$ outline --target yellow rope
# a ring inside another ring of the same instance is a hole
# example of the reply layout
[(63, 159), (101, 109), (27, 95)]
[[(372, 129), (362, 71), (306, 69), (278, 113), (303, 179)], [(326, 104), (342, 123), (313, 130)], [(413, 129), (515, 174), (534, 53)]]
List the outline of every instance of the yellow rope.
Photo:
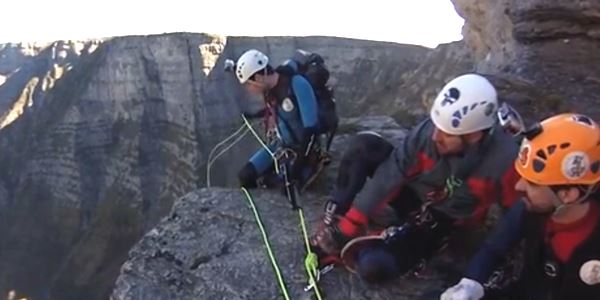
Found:
[(277, 279), (281, 290), (285, 299), (289, 300), (290, 298), (288, 294), (286, 286), (278, 266), (277, 262), (270, 245), (269, 241), (268, 236), (265, 230), (260, 217), (249, 192), (243, 187), (242, 190), (246, 196), (247, 199), (254, 214), (257, 223), (262, 235), (265, 246), (266, 246), (267, 252), (271, 261), (272, 266), (276, 274)]
[(274, 163), (275, 171), (278, 175), (279, 173), (279, 169), (278, 162), (275, 156), (275, 155), (262, 140), (252, 127), (248, 120), (247, 120), (245, 116), (242, 115), (242, 118), (245, 124), (250, 130), (251, 132), (258, 141), (262, 146), (265, 150), (266, 149), (273, 159)]
[[(244, 124), (231, 135), (213, 147), (209, 154), (206, 173), (207, 183), (207, 187), (211, 187), (211, 180), (210, 173), (212, 165), (219, 157), (231, 148), (245, 136), (249, 130), (247, 127), (244, 132), (242, 132), (246, 126)], [(237, 136), (237, 138), (226, 147), (222, 150), (213, 158), (213, 154), (219, 147), (228, 142), (228, 141)]]
[[(316, 277), (318, 273), (318, 265), (319, 263), (317, 255), (311, 251), (307, 230), (302, 209), (298, 208), (298, 210), (304, 242), (306, 246), (307, 255), (305, 258), (305, 268), (309, 277), (309, 285), (313, 285), (317, 299), (322, 300), (318, 287)], [(254, 130), (246, 118), (242, 115), (243, 120), (252, 133), (262, 146), (266, 149), (273, 159), (276, 173), (279, 174), (279, 169), (277, 159), (274, 154), (267, 146), (260, 137)], [(272, 262), (276, 271), (281, 286), (283, 281), (276, 265), (274, 257), (271, 258)], [(270, 251), (270, 247), (266, 238), (266, 233), (264, 233), (263, 237), (267, 246), (270, 256), (272, 256), (272, 252)], [(261, 231), (265, 231), (261, 227)]]
[(305, 261), (305, 268), (308, 274), (309, 278), (309, 284), (314, 286), (315, 294), (318, 300), (322, 300), (322, 296), (321, 296), (315, 276), (317, 276), (318, 272), (319, 259), (315, 253), (311, 251), (309, 240), (305, 223), (302, 209), (299, 207), (298, 211), (305, 243), (307, 254)]

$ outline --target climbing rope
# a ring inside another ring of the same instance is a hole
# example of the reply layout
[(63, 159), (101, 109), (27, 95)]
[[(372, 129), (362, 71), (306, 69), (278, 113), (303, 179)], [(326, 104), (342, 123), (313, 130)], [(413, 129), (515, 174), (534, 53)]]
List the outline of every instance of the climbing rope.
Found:
[[(316, 254), (311, 251), (306, 225), (302, 208), (296, 205), (295, 197), (297, 196), (297, 193), (293, 186), (288, 191), (287, 195), (294, 209), (298, 211), (303, 238), (306, 248), (306, 255), (304, 263), (306, 271), (309, 277), (309, 286), (314, 287), (315, 293), (318, 300), (322, 300), (322, 298), (317, 282), (319, 272), (318, 267), (319, 262)], [(276, 173), (279, 173), (278, 158), (268, 147), (254, 130), (246, 118), (242, 116), (245, 124), (259, 142), (270, 155), (273, 159)], [(277, 274), (280, 286), (286, 296), (285, 286), (277, 267), (265, 233), (264, 232), (264, 228), (259, 224), (263, 233), (263, 238), (268, 249), (269, 254), (271, 257), (271, 261)], [(286, 183), (286, 188), (289, 188), (289, 183), (287, 179), (287, 168), (284, 168)], [(247, 191), (244, 189), (245, 193), (249, 195)], [(256, 211), (254, 216), (257, 216)]]
[(245, 116), (241, 115), (244, 122), (247, 127), (251, 132), (253, 135), (261, 145), (270, 155), (273, 158), (275, 170), (276, 174), (279, 174), (279, 170), (278, 161), (275, 155), (263, 141), (253, 128)]
[(305, 268), (309, 277), (309, 286), (313, 286), (315, 291), (316, 296), (318, 300), (322, 300), (321, 294), (317, 284), (319, 271), (319, 260), (317, 255), (311, 250), (307, 231), (305, 223), (303, 214), (303, 210), (300, 208), (297, 209), (299, 216), (302, 230), (305, 244), (306, 248)]
[(253, 212), (258, 226), (261, 232), (263, 240), (273, 268), (275, 272), (280, 288), (285, 299), (288, 300), (290, 299), (287, 289), (275, 257), (271, 248), (268, 236), (264, 228), (262, 221), (258, 212), (254, 204), (254, 202), (249, 192), (244, 188), (242, 188), (243, 193), (245, 194), (248, 201)]
[[(241, 124), (243, 125), (232, 134), (212, 148), (209, 154), (206, 173), (207, 183), (207, 187), (211, 187), (211, 175), (210, 171), (213, 163), (222, 155), (232, 147), (238, 142), (247, 134), (249, 130), (245, 124)], [(238, 137), (226, 147), (217, 154), (214, 158), (212, 157), (214, 153), (219, 147), (223, 145), (236, 136)]]

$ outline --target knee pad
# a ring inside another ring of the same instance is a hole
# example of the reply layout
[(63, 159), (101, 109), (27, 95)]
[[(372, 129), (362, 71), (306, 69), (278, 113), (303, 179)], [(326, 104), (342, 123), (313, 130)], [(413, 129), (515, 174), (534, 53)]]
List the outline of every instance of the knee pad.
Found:
[(364, 281), (373, 284), (381, 283), (396, 277), (399, 273), (394, 255), (382, 247), (365, 248), (358, 254), (357, 263), (357, 272)]
[(258, 176), (255, 168), (252, 164), (248, 162), (244, 166), (239, 172), (238, 175), (238, 179), (241, 186), (241, 187), (248, 188), (256, 188), (257, 186), (257, 178)]

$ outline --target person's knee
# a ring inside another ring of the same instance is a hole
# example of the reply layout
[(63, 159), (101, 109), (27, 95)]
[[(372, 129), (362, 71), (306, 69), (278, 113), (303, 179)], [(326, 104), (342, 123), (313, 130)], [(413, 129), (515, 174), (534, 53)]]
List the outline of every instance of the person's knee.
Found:
[(367, 172), (368, 176), (371, 177), (379, 165), (389, 156), (393, 149), (393, 145), (379, 135), (371, 134), (357, 134), (350, 144), (352, 145), (349, 151), (353, 155), (352, 159), (358, 162), (363, 169)]
[(258, 175), (256, 169), (252, 164), (248, 162), (244, 166), (239, 172), (238, 174), (238, 178), (240, 186), (246, 188), (256, 188), (257, 186), (257, 181)]
[(340, 163), (338, 170), (337, 182), (336, 183), (339, 188), (347, 188), (351, 186), (355, 186), (362, 181), (367, 179), (369, 167), (369, 153), (366, 153), (365, 148), (366, 148), (364, 139), (360, 135), (353, 138), (353, 139), (349, 144), (342, 157)]
[(362, 250), (358, 257), (357, 264), (357, 271), (360, 277), (365, 281), (372, 284), (375, 284), (384, 282), (394, 278), (399, 275), (395, 257), (383, 248), (370, 248)]
[(366, 150), (369, 146), (373, 139), (378, 139), (378, 137), (370, 134), (358, 134), (353, 136), (348, 144), (347, 148), (344, 152), (343, 157), (353, 160), (365, 160), (367, 155)]

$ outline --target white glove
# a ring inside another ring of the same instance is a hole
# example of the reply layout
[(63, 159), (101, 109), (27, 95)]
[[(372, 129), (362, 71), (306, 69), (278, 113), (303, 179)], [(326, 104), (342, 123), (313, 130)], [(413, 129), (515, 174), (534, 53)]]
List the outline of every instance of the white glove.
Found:
[(440, 300), (478, 300), (484, 297), (484, 289), (482, 285), (478, 282), (471, 279), (466, 278), (462, 278), (460, 282), (456, 285), (449, 288), (441, 295)]

